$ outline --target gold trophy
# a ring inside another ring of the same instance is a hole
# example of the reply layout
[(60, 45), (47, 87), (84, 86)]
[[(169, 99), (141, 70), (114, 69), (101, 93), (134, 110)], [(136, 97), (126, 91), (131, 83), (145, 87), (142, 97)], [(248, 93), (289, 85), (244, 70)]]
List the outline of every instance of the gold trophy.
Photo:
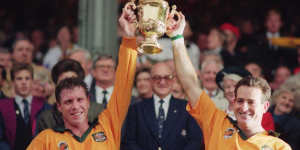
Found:
[(169, 11), (170, 9), (168, 2), (164, 0), (139, 0), (139, 3), (137, 7), (135, 4), (135, 0), (132, 0), (126, 4), (125, 7), (127, 10), (130, 6), (131, 7), (138, 10), (138, 17), (137, 27), (140, 32), (144, 37), (144, 39), (140, 44), (138, 48), (138, 51), (145, 54), (156, 54), (161, 52), (162, 50), (159, 45), (157, 39), (162, 36), (166, 32), (167, 26), (167, 18), (169, 15), (170, 12), (173, 17), (175, 15), (179, 16), (175, 5), (172, 6), (172, 8), (171, 12)]

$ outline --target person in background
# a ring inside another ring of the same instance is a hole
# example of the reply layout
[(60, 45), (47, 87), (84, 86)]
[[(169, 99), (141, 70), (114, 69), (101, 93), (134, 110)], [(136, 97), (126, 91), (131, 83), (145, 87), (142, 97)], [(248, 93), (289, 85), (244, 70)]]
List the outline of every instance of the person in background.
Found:
[(258, 63), (252, 62), (250, 62), (245, 65), (245, 69), (250, 72), (252, 76), (257, 77), (262, 77), (264, 76), (262, 70), (262, 69)]
[(14, 98), (4, 99), (0, 101), (0, 112), (4, 120), (5, 136), (8, 142), (11, 149), (14, 150), (18, 150), (25, 149), (29, 144), (36, 133), (36, 123), (39, 116), (42, 111), (51, 108), (45, 102), (45, 98), (41, 97), (36, 97), (32, 95), (33, 75), (33, 69), (30, 65), (26, 64), (17, 64), (12, 68), (11, 73), (11, 77), (14, 87), (16, 95)]
[(274, 92), (275, 90), (280, 88), (283, 83), (291, 76), (291, 72), (287, 66), (280, 66), (276, 68), (274, 75), (273, 80), (270, 84), (271, 87)]
[(80, 49), (76, 49), (73, 51), (71, 51), (68, 57), (69, 58), (78, 61), (81, 65), (84, 70), (85, 76), (84, 80), (86, 84), (87, 84), (89, 89), (90, 89), (91, 86), (93, 81), (92, 72), (91, 74), (92, 68), (92, 58), (90, 52), (86, 50), (82, 49), (78, 48)]
[(164, 62), (157, 62), (151, 69), (151, 79), (153, 94), (150, 98), (145, 98), (138, 103), (135, 103), (129, 110), (125, 130), (125, 134), (122, 148), (125, 150), (165, 150), (195, 150), (201, 148), (201, 139), (202, 141), (201, 131), (194, 119), (186, 112), (185, 107), (187, 102), (184, 100), (176, 98), (172, 96), (172, 86), (174, 82), (173, 70), (171, 69), (169, 65)]
[(294, 108), (295, 99), (294, 94), (290, 91), (286, 89), (278, 89), (273, 93), (272, 97), (273, 105), (270, 107), (269, 112), (271, 112), (273, 116), (275, 124), (275, 131), (279, 133), (280, 135), (279, 137), (291, 145), (292, 149), (297, 150), (300, 148), (300, 142), (299, 144), (300, 134), (300, 120), (298, 119), (293, 115), (295, 111)]
[(115, 76), (116, 67), (116, 63), (112, 56), (106, 55), (101, 55), (94, 61), (92, 73), (95, 80), (95, 84), (91, 87), (90, 94), (90, 98), (91, 100), (104, 105), (106, 107), (107, 104), (110, 99), (112, 92), (114, 88)]
[(141, 101), (143, 99), (147, 98), (151, 98), (153, 93), (151, 79), (150, 68), (145, 67), (143, 68), (138, 69), (135, 75), (135, 85), (138, 95), (137, 97), (134, 97), (134, 103), (137, 102)]
[(237, 67), (241, 65), (240, 63), (240, 59), (237, 54), (237, 44), (240, 37), (240, 33), (239, 28), (230, 23), (225, 23), (220, 26), (220, 30), (225, 34), (225, 41), (224, 48), (221, 52), (220, 55), (221, 55), (224, 62), (224, 67)]
[(223, 65), (216, 62), (217, 61), (211, 60), (207, 60), (202, 63), (200, 72), (201, 86), (205, 92), (209, 95), (212, 100), (213, 100), (217, 107), (223, 110), (227, 109), (228, 105), (228, 103), (224, 96), (224, 94), (222, 90), (218, 88), (216, 81), (216, 75), (222, 68), (223, 70)]
[(31, 65), (34, 71), (33, 86), (33, 95), (36, 96), (48, 97), (49, 96), (54, 92), (54, 85), (52, 81), (50, 76), (50, 72), (44, 67), (39, 65), (36, 65), (33, 61), (33, 56), (34, 48), (31, 42), (27, 39), (19, 39), (14, 42), (13, 47), (12, 57), (14, 65), (15, 64), (27, 64)]
[(69, 52), (75, 49), (79, 48), (77, 45), (72, 43), (71, 34), (70, 28), (68, 26), (64, 25), (65, 26), (60, 27), (57, 33), (57, 37), (58, 45), (57, 44), (54, 48), (50, 48), (47, 53), (46, 53), (44, 58), (43, 65), (50, 70), (51, 70), (56, 63), (67, 56)]

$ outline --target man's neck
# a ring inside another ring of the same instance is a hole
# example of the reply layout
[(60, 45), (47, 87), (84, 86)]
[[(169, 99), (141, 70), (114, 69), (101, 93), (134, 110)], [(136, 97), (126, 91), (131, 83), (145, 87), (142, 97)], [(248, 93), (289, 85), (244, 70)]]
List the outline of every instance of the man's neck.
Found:
[(239, 127), (248, 138), (253, 136), (254, 135), (259, 134), (257, 133), (261, 133), (265, 131), (261, 125), (256, 126), (252, 127), (247, 127), (240, 125), (238, 125)]
[(96, 81), (96, 84), (97, 86), (103, 88), (101, 89), (106, 89), (112, 86), (113, 86), (113, 82), (107, 82), (107, 83)]
[(82, 124), (81, 124), (77, 126), (66, 125), (65, 127), (66, 129), (70, 129), (74, 135), (79, 136), (77, 137), (82, 137), (82, 135), (86, 132), (89, 127), (89, 125), (87, 121), (86, 123)]

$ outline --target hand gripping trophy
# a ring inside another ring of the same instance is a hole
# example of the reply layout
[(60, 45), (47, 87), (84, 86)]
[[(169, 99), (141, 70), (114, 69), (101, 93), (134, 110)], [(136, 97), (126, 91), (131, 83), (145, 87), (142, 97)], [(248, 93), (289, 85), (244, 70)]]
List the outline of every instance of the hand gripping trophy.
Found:
[(135, 0), (132, 0), (126, 4), (125, 7), (127, 9), (136, 9), (137, 7), (138, 13), (138, 22), (136, 22), (139, 32), (144, 36), (144, 40), (139, 44), (138, 51), (145, 54), (156, 54), (161, 52), (162, 50), (159, 45), (157, 39), (162, 36), (166, 32), (167, 24), (167, 17), (169, 16), (173, 16), (177, 15), (178, 17), (178, 12), (176, 11), (176, 7), (174, 4), (170, 13), (169, 9), (170, 10), (169, 4), (164, 0), (139, 0), (139, 2), (137, 6), (134, 4)]

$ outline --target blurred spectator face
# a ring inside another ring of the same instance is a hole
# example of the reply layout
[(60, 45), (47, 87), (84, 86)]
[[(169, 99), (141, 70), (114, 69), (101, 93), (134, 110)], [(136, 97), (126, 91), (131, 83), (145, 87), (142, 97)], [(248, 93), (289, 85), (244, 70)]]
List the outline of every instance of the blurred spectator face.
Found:
[(246, 20), (242, 22), (241, 25), (240, 29), (243, 34), (250, 35), (254, 33), (254, 28), (252, 22), (250, 20)]
[(85, 52), (79, 51), (77, 52), (76, 52), (70, 55), (69, 58), (79, 62), (84, 70), (85, 71), (85, 75), (89, 74), (90, 71), (92, 66), (92, 62), (86, 59)]
[(136, 79), (137, 81), (136, 80), (136, 85), (138, 92), (140, 96), (147, 96), (152, 95), (152, 90), (151, 79), (151, 75), (147, 72), (143, 72), (139, 73), (139, 74)]
[(209, 63), (203, 67), (201, 71), (200, 76), (202, 82), (202, 86), (209, 91), (213, 91), (213, 90), (217, 89), (217, 85), (215, 80), (216, 78), (216, 74), (222, 69), (215, 63)]
[(281, 93), (277, 96), (275, 101), (276, 101), (274, 113), (278, 115), (288, 114), (289, 113), (293, 110), (294, 104), (294, 95), (292, 93), (288, 92), (283, 92)]
[(228, 103), (233, 103), (235, 98), (234, 89), (235, 91), (235, 87), (237, 83), (237, 82), (231, 79), (225, 77), (223, 80), (223, 84), (224, 94), (225, 98), (230, 102)]
[(12, 68), (12, 64), (11, 55), (10, 53), (0, 53), (0, 65), (4, 66), (6, 69), (10, 70)]
[(245, 68), (247, 70), (253, 75), (251, 76), (258, 77), (262, 77), (262, 70), (260, 66), (254, 63), (250, 63), (246, 65)]
[(58, 78), (57, 84), (58, 84), (63, 80), (67, 78), (75, 78), (79, 76), (74, 72), (72, 71), (68, 71), (66, 72), (65, 72), (61, 74), (60, 75)]
[(276, 13), (278, 12), (271, 11), (268, 16), (266, 20), (265, 25), (266, 27), (268, 32), (274, 33), (279, 32), (282, 25), (281, 17), (280, 14)]
[(290, 71), (287, 67), (282, 66), (280, 67), (279, 67), (276, 71), (274, 79), (275, 83), (277, 83), (281, 85), (282, 84), (291, 76), (291, 72)]
[(206, 50), (208, 47), (208, 38), (206, 34), (202, 33), (201, 32), (198, 36), (197, 42), (198, 46), (201, 51)]
[(30, 95), (31, 93), (32, 85), (33, 79), (32, 81), (32, 76), (30, 72), (26, 70), (21, 70), (15, 73), (15, 78), (13, 79), (13, 83), (15, 91), (16, 94), (22, 97), (26, 97)]
[(171, 68), (166, 64), (164, 63), (156, 63), (152, 68), (151, 72), (152, 84), (153, 92), (161, 98), (163, 98), (170, 94), (172, 92), (172, 88), (174, 80)]
[(113, 83), (115, 78), (115, 62), (111, 59), (101, 59), (97, 61), (93, 70), (93, 75), (96, 81), (103, 83)]
[(193, 34), (192, 30), (190, 26), (189, 22), (186, 22), (186, 25), (184, 30), (183, 35), (185, 39), (189, 39)]
[(237, 40), (237, 39), (233, 32), (229, 30), (224, 30), (223, 32), (225, 33), (226, 37), (226, 41), (229, 43), (236, 42)]
[(212, 49), (221, 48), (223, 44), (222, 38), (221, 40), (219, 33), (220, 34), (218, 30), (216, 29), (212, 29), (209, 34), (208, 37), (208, 49)]
[(67, 43), (71, 42), (71, 34), (69, 29), (65, 26), (61, 28), (58, 33), (57, 37), (59, 42), (62, 43)]
[(12, 56), (15, 62), (16, 61), (18, 63), (24, 63), (31, 64), (32, 62), (32, 55), (34, 48), (32, 44), (27, 40), (21, 40), (17, 42), (14, 47), (13, 50)]
[(184, 99), (185, 97), (185, 95), (182, 87), (178, 80), (179, 79), (175, 79), (175, 82), (173, 84), (172, 91), (172, 95), (176, 98), (180, 99)]
[(44, 42), (44, 36), (43, 32), (37, 29), (33, 31), (31, 35), (33, 45), (37, 46), (35, 47), (42, 45)]

